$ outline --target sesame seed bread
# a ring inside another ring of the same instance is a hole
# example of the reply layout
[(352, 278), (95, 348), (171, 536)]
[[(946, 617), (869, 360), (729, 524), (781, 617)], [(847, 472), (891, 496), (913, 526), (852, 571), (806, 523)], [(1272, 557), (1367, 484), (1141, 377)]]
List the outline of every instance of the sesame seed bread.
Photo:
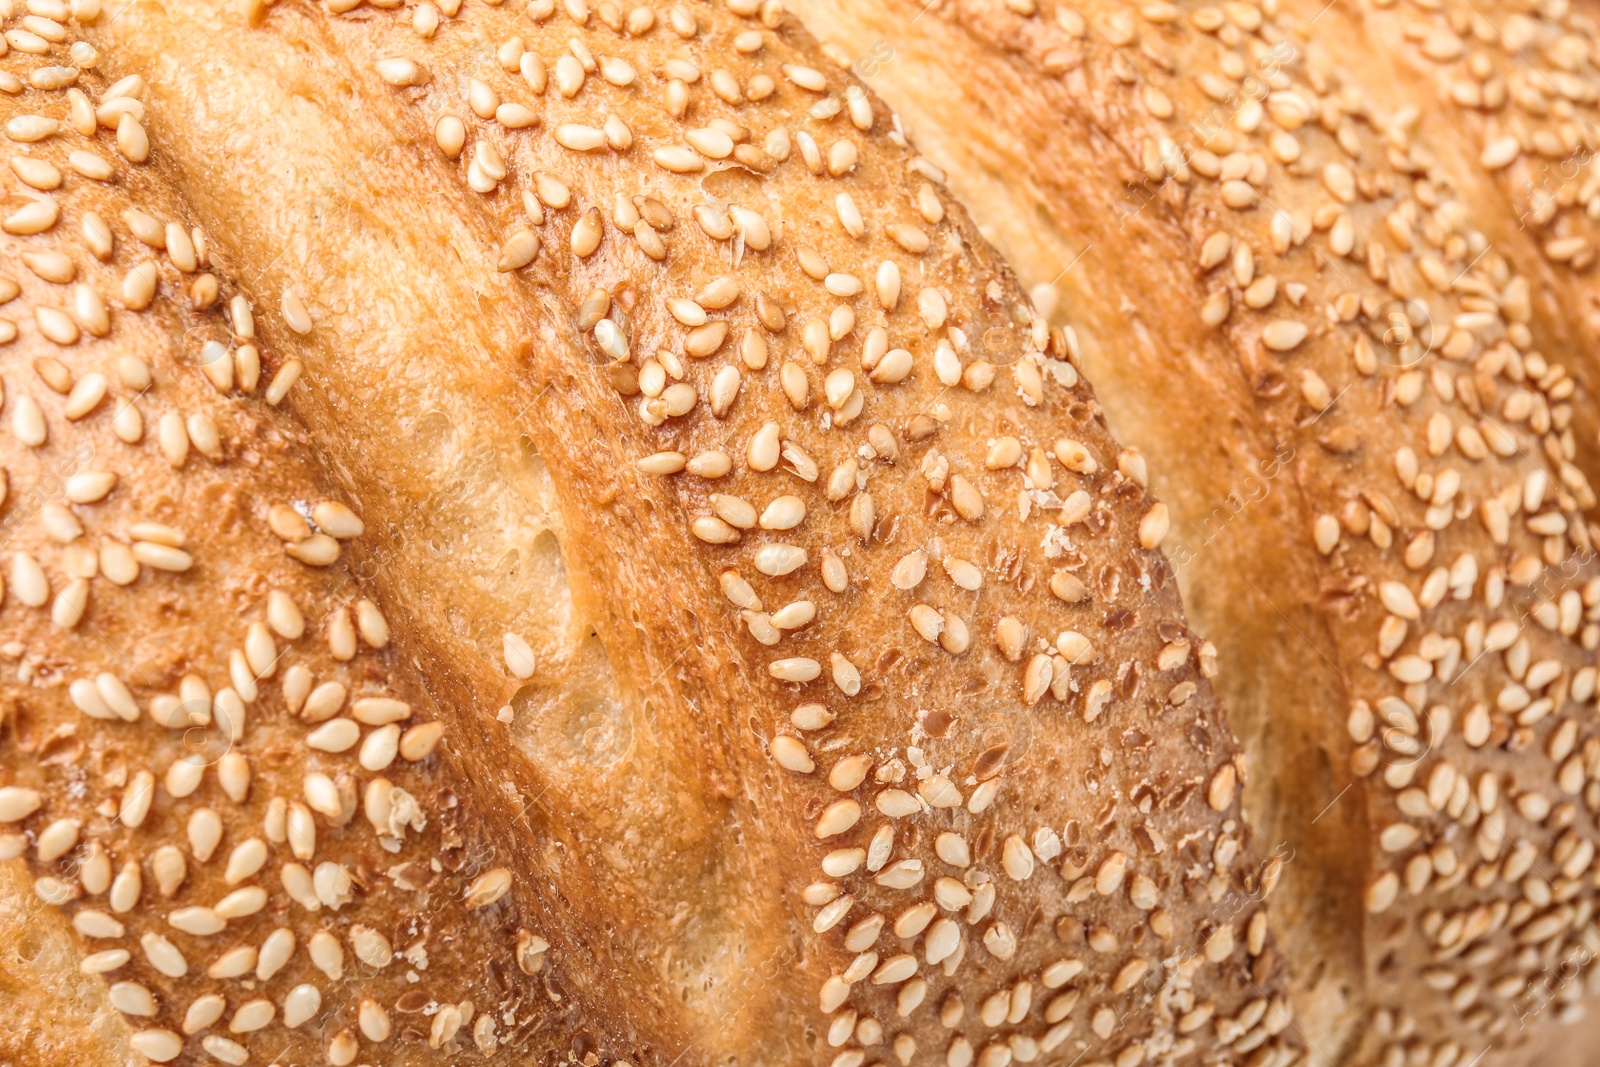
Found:
[(0, 1063), (20, 1065), (59, 1063), (64, 1035), (71, 1035), (71, 1046), (82, 1064), (120, 1064), (137, 1062), (130, 1044), (132, 1029), (112, 1004), (106, 983), (99, 975), (82, 973), (83, 947), (66, 914), (40, 900), (23, 864), (15, 860), (0, 864), (0, 1001), (8, 1010), (8, 1025), (0, 1031)]
[[(582, 999), (543, 968), (542, 904), (526, 887), (512, 896), (511, 856), (525, 843), (495, 829), (483, 803), (466, 806), (436, 749), (447, 721), (412, 658), (416, 653), (359, 583), (346, 551), (364, 532), (288, 407), (302, 366), (256, 331), (266, 321), (215, 267), (204, 234), (151, 166), (140, 83), (59, 65), (55, 48), (6, 56), (3, 77), (51, 87), (0, 97), (0, 125), (9, 139), (4, 380), (5, 513), (0, 850), (28, 864), (28, 896), (4, 898), (19, 927), (0, 950), (0, 971), (25, 966), (0, 994), (14, 1023), (0, 1031), (0, 1059), (9, 1064), (259, 1061), (280, 1053), (349, 1064), (362, 1044), (394, 1042), (393, 1062), (442, 1062), (441, 1048), (521, 1046)], [(456, 947), (492, 942), (505, 951), (466, 955)]]
[(1594, 441), (1592, 278), (1546, 262), (1550, 245), (1522, 229), (1481, 160), (1473, 126), (1442, 105), (1430, 108), (1401, 26), (1448, 21), (1417, 7), (1309, 3), (1192, 5), (963, 0), (862, 5), (803, 0), (794, 5), (839, 63), (856, 62), (1036, 295), (1074, 335), (1114, 430), (1148, 456), (1152, 485), (1174, 516), (1166, 541), (1192, 616), (1220, 650), (1217, 684), (1255, 770), (1244, 802), (1265, 851), (1290, 850), (1274, 911), (1294, 977), (1296, 1023), (1320, 1062), (1369, 1064), (1578, 1063), (1593, 1033), (1595, 862), (1600, 738), (1593, 733), (1600, 584), (1593, 559)]
[[(47, 88), (0, 97), (0, 127), (39, 137), (11, 146), (21, 215), (2, 416), (49, 432), (0, 435), (10, 489), (0, 809), (8, 851), (81, 933), (78, 952), (127, 1021), (104, 1039), (156, 1062), (786, 1064), (1232, 1063), (1284, 1067), (1303, 1060), (1264, 906), (1287, 858), (1260, 850), (1239, 812), (1246, 765), (1211, 688), (1214, 649), (1187, 630), (1143, 458), (1112, 439), (1064, 333), (1046, 328), (1010, 273), (868, 95), (775, 3), (598, 6), (126, 3), (113, 13), (30, 0), (0, 74)], [(42, 987), (0, 995), (9, 1016), (42, 1035), (15, 1062), (61, 1062), (78, 1033), (46, 1028), (61, 1004)], [(82, 447), (94, 477), (49, 510), (18, 510)]]

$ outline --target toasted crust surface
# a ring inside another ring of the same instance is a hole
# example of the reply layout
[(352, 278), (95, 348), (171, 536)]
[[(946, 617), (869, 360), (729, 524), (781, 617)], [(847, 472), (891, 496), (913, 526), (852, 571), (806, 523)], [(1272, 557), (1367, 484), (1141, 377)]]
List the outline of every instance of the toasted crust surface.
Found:
[[(420, 679), (419, 653), (357, 581), (348, 551), (365, 527), (318, 461), (303, 424), (287, 412), (302, 366), (267, 343), (265, 321), (216, 269), (203, 231), (146, 162), (140, 84), (78, 71), (65, 88), (60, 66), (17, 50), (6, 74), (46, 90), (4, 100), (13, 189), (3, 225), (16, 256), (6, 277), (5, 469), (4, 718), (3, 848), (29, 865), (27, 896), (7, 904), (37, 918), (21, 923), (39, 980), (8, 985), (16, 1063), (244, 1062), (264, 1051), (350, 1063), (361, 1048), (393, 1044), (387, 1062), (435, 1062), (464, 1050), (542, 1050), (583, 1036), (569, 1021), (577, 997), (545, 963), (536, 880), (511, 878), (527, 840), (500, 832), (466, 783), (470, 773), (439, 741), (450, 722)], [(56, 907), (71, 920), (76, 947), (55, 926)], [(61, 1017), (79, 1008), (93, 1017), (81, 1030)]]
[[(54, 164), (89, 147), (114, 164), (113, 181), (40, 190), (60, 214), (24, 243), (65, 258), (22, 276), (6, 410), (37, 398), (49, 435), (4, 439), (10, 513), (80, 441), (117, 481), (106, 494), (19, 516), (14, 556), (29, 555), (0, 610), (18, 651), (0, 771), (12, 847), (80, 925), (111, 982), (138, 983), (135, 1046), (151, 1059), (244, 1062), (277, 1054), (336, 1062), (909, 1063), (1217, 1061), (1287, 1064), (1299, 1055), (1263, 905), (1283, 862), (1257, 850), (1237, 800), (1246, 772), (1209, 684), (1211, 650), (1186, 629), (1142, 463), (1113, 440), (1079, 371), (959, 208), (921, 174), (873, 97), (827, 67), (811, 39), (776, 7), (586, 8), (323, 9), (134, 3), (84, 28), (103, 72), (76, 75), (94, 120), (78, 132), (66, 90), (8, 98), (9, 114), (61, 122), (30, 150)], [(108, 257), (76, 242), (91, 210), (113, 233)], [(124, 278), (148, 259), (159, 280), (146, 310)], [(389, 716), (403, 716), (397, 756), (367, 758)], [(108, 394), (78, 417), (73, 390), (98, 371)], [(163, 725), (196, 702), (211, 716), (199, 734)], [(182, 738), (200, 741), (199, 783), (186, 778)], [(142, 568), (113, 583), (120, 538)], [(20, 79), (55, 59), (9, 56)]]
[(954, 3), (847, 5), (818, 0), (797, 5), (814, 30), (869, 76), (1030, 286), (1075, 332), (1114, 428), (1149, 457), (1153, 486), (1173, 507), (1172, 553), (1194, 618), (1219, 648), (1221, 690), (1257, 769), (1246, 805), (1265, 839), (1293, 848), (1281, 900), (1303, 1031), (1334, 1062), (1546, 1062), (1573, 1046), (1555, 1022), (1581, 1019), (1591, 982), (1593, 819), (1600, 793), (1592, 780), (1595, 622), (1591, 472), (1595, 464), (1587, 292), (1546, 265), (1480, 165), (1472, 121), (1421, 105), (1411, 39), (1443, 49), (1409, 22), (1416, 9), (1310, 4), (1163, 5)]

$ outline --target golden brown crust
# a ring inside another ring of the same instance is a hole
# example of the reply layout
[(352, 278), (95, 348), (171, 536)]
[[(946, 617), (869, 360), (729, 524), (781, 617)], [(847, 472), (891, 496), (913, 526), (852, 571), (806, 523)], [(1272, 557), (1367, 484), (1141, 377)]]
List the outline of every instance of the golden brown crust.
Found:
[[(1555, 357), (1582, 317), (1518, 270), (1526, 259), (1453, 126), (1411, 125), (1378, 39), (1354, 44), (1341, 5), (1292, 5), (1276, 19), (1254, 6), (954, 3), (841, 5), (818, 1), (799, 9), (844, 57), (889, 54), (868, 72), (1029, 282), (1055, 284), (1115, 428), (1149, 455), (1154, 486), (1174, 507), (1173, 553), (1191, 610), (1220, 647), (1220, 686), (1259, 772), (1246, 805), (1266, 839), (1295, 849), (1280, 900), (1308, 1043), (1332, 1058), (1368, 1062), (1468, 1062), (1491, 1046), (1504, 1063), (1556, 1054), (1550, 1017), (1580, 1015), (1588, 975), (1543, 981), (1549, 962), (1586, 964), (1596, 785), (1588, 777), (1596, 632), (1585, 468), (1592, 469), (1592, 400)], [(1395, 310), (1433, 328), (1391, 333)]]
[[(505, 906), (538, 917), (569, 1014), (540, 1020), (526, 1049), (647, 1063), (908, 1061), (915, 1055), (993, 1067), (1050, 1053), (1087, 1062), (1236, 1058), (1277, 1065), (1296, 1056), (1261, 901), (1281, 864), (1259, 866), (1236, 800), (1243, 769), (1204, 676), (1209, 651), (1185, 629), (1140, 460), (1115, 445), (1076, 370), (967, 219), (920, 176), (870, 96), (820, 66), (812, 41), (775, 7), (674, 9), (647, 26), (643, 10), (465, 7), (445, 20), (360, 7), (344, 17), (296, 3), (253, 11), (133, 3), (91, 32), (109, 70), (143, 75), (154, 164), (211, 234), (211, 253), (260, 305), (263, 349), (299, 356), (309, 379), (292, 400), (316, 456), (286, 446), (270, 479), (338, 485), (369, 526), (345, 551), (358, 580), (398, 623), (388, 680), (447, 724), (438, 770), (461, 807), (462, 836), (492, 846), (515, 883)], [(458, 965), (512, 959), (514, 924), (484, 930), (464, 922)], [(299, 783), (306, 761), (288, 755), (259, 781)], [(254, 484), (225, 465), (210, 475), (232, 493)], [(375, 888), (361, 906), (386, 915), (394, 897)], [(427, 1051), (398, 1033), (385, 1058)]]
[(24, 864), (16, 860), (0, 865), (0, 1001), (5, 1004), (10, 1024), (0, 1032), (0, 1061), (16, 1067), (43, 1067), (60, 1061), (64, 1035), (72, 1035), (72, 1047), (80, 1062), (98, 1065), (136, 1064), (139, 1060), (129, 1045), (130, 1031), (125, 1018), (112, 1007), (104, 981), (98, 976), (80, 973), (84, 950), (66, 915), (44, 903), (35, 892)]
[(1445, 3), (1429, 10), (1373, 4), (1358, 23), (1361, 44), (1380, 47), (1395, 59), (1394, 72), (1418, 102), (1429, 101), (1463, 134), (1463, 160), (1476, 168), (1499, 201), (1490, 215), (1503, 233), (1528, 249), (1518, 264), (1539, 282), (1546, 299), (1559, 307), (1575, 362), (1594, 374), (1593, 350), (1600, 327), (1600, 291), (1593, 277), (1600, 204), (1595, 155), (1600, 149), (1600, 67), (1595, 50), (1600, 43), (1600, 11), (1591, 0), (1570, 3), (1497, 3), (1487, 10), (1468, 3)]
[(6, 349), (4, 380), (4, 598), (0, 605), (0, 849), (29, 863), (26, 895), (5, 897), (12, 916), (58, 905), (81, 936), (73, 947), (50, 918), (21, 924), (37, 976), (6, 973), (7, 1063), (247, 1062), (267, 1047), (297, 1059), (349, 1063), (363, 1047), (393, 1063), (455, 1061), (465, 1050), (538, 1053), (581, 1037), (559, 964), (545, 968), (538, 889), (528, 873), (506, 897), (513, 861), (528, 845), (486, 823), (459, 761), (439, 745), (440, 707), (423, 685), (403, 625), (392, 629), (346, 560), (363, 527), (316, 461), (302, 425), (279, 409), (300, 370), (256, 330), (268, 320), (213, 269), (204, 234), (143, 162), (141, 85), (74, 69), (67, 89), (54, 47), (37, 56), (16, 48), (4, 61), (4, 76), (55, 87), (0, 98), (8, 155)]

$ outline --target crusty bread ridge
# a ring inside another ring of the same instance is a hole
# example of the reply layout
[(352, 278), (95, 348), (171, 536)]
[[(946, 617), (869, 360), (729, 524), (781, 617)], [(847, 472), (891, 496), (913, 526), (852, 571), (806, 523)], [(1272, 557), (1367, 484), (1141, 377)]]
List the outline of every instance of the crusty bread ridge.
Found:
[(70, 1033), (80, 1061), (97, 1064), (117, 1064), (137, 1062), (130, 1046), (131, 1030), (125, 1017), (113, 1007), (105, 982), (97, 975), (81, 973), (84, 950), (66, 915), (40, 900), (21, 862), (0, 863), (0, 995), (10, 1012), (11, 1023), (0, 1036), (0, 1062), (22, 1065), (58, 1062), (62, 1034)]
[[(7, 673), (4, 773), (17, 850), (78, 923), (110, 982), (138, 982), (138, 1051), (173, 1061), (824, 1063), (1219, 1060), (1281, 1067), (1299, 1056), (1263, 905), (1283, 862), (1258, 852), (1238, 810), (1245, 768), (1210, 689), (1210, 650), (1186, 629), (1140, 457), (1116, 446), (1072, 361), (960, 210), (920, 174), (874, 99), (824, 67), (811, 39), (775, 5), (688, 5), (665, 12), (572, 4), (516, 10), (479, 3), (410, 9), (131, 3), (2, 61), (27, 81), (85, 34), (98, 70), (73, 76), (107, 128), (77, 132), (66, 91), (27, 92), (6, 106), (62, 123), (28, 150), (57, 166), (87, 145), (115, 166), (108, 185), (66, 172), (55, 218), (24, 243), (65, 257), (24, 275), (6, 407), (35, 396), (51, 433), (42, 445), (4, 438), (14, 506), (58, 451), (86, 439), (117, 480), (104, 497), (70, 502), (70, 516), (17, 524), (54, 597), (38, 606), (9, 582), (0, 625), (49, 669)], [(189, 794), (167, 729), (149, 720), (192, 672), (245, 728)], [(312, 726), (288, 679), (294, 667), (395, 704), (349, 704), (352, 727)], [(146, 539), (131, 583), (70, 576), (121, 536)], [(362, 763), (384, 717), (407, 714), (400, 755), (376, 773)], [(122, 278), (141, 259), (159, 264), (156, 300), (135, 314)], [(114, 238), (103, 266), (76, 237), (93, 209)], [(148, 397), (110, 374), (130, 354), (153, 369)], [(109, 394), (78, 419), (73, 390), (98, 370)], [(146, 434), (129, 443), (116, 413), (145, 406)], [(135, 908), (112, 878), (127, 863), (145, 883)], [(49, 730), (76, 739), (60, 760), (40, 758)]]
[(1308, 4), (912, 3), (861, 5), (805, 0), (796, 7), (816, 32), (868, 75), (1034, 291), (1074, 330), (1115, 430), (1149, 457), (1153, 485), (1173, 509), (1172, 552), (1191, 612), (1219, 649), (1219, 686), (1256, 769), (1246, 804), (1265, 842), (1293, 848), (1279, 900), (1301, 1025), (1313, 1050), (1333, 1063), (1548, 1063), (1576, 1047), (1555, 1022), (1581, 1020), (1593, 985), (1594, 757), (1595, 603), (1589, 472), (1595, 471), (1592, 335), (1583, 282), (1563, 282), (1499, 196), (1468, 125), (1418, 92), (1400, 43), (1362, 22), (1443, 21), (1414, 7)]
[[(8, 988), (4, 1053), (10, 1063), (246, 1062), (258, 1042), (299, 1058), (352, 1063), (360, 1045), (396, 1043), (394, 1062), (436, 1061), (456, 1048), (541, 1048), (581, 1033), (565, 1021), (580, 996), (547, 971), (528, 881), (508, 898), (516, 837), (497, 836), (434, 756), (443, 722), (400, 631), (356, 585), (345, 551), (365, 531), (329, 483), (300, 425), (281, 409), (302, 367), (263, 342), (250, 304), (215, 273), (203, 233), (150, 170), (138, 81), (117, 84), (15, 49), (5, 74), (34, 88), (0, 103), (12, 152), (5, 229), (15, 258), (7, 279), (5, 588), (4, 849), (33, 868), (21, 913), (37, 917), (39, 901), (64, 908), (79, 935), (76, 955), (36, 917), (20, 921), (54, 961), (32, 985)], [(77, 1002), (94, 1014), (91, 1031), (57, 1020)], [(492, 940), (507, 950), (487, 959), (456, 948)], [(100, 985), (99, 1001), (62, 988), (86, 981)]]

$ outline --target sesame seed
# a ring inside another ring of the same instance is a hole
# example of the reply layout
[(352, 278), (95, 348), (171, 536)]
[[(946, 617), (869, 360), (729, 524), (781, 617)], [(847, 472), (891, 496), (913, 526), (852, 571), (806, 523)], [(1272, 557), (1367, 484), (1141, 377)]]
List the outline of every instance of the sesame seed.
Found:
[(116, 141), (119, 152), (132, 163), (139, 164), (143, 163), (149, 158), (150, 146), (148, 137), (141, 123), (132, 113), (124, 113), (117, 122), (116, 131)]
[(22, 821), (42, 807), (42, 797), (36, 790), (14, 786), (0, 787), (0, 822), (13, 823)]
[(468, 888), (463, 902), (470, 910), (477, 910), (492, 905), (504, 897), (510, 890), (512, 883), (512, 873), (506, 868), (496, 868), (478, 876)]
[(42, 116), (30, 115), (17, 115), (6, 121), (5, 135), (12, 140), (24, 143), (34, 143), (45, 140), (55, 135), (61, 128), (56, 120)]
[(306, 335), (311, 331), (313, 324), (312, 319), (304, 303), (299, 296), (286, 290), (280, 299), (280, 311), (284, 322), (295, 334)]
[(603, 130), (578, 124), (561, 124), (552, 132), (557, 143), (570, 150), (584, 152), (606, 147), (606, 136)]
[(1489, 170), (1500, 170), (1510, 165), (1521, 154), (1522, 146), (1516, 137), (1508, 135), (1496, 138), (1488, 143), (1483, 150), (1479, 161), (1482, 166)]
[(1138, 531), (1140, 546), (1146, 549), (1155, 549), (1159, 547), (1169, 531), (1170, 521), (1168, 510), (1164, 503), (1156, 502), (1140, 520)]
[(806, 564), (807, 552), (801, 547), (780, 543), (763, 545), (755, 554), (754, 565), (761, 573), (775, 577), (789, 574)]
[(720, 517), (714, 516), (698, 516), (691, 521), (690, 528), (695, 537), (705, 543), (715, 545), (729, 544), (738, 541), (740, 536), (739, 531)]
[(325, 534), (318, 533), (301, 540), (285, 545), (285, 552), (293, 558), (310, 566), (319, 567), (329, 566), (338, 560), (341, 554), (339, 543), (333, 538)]
[(795, 64), (782, 64), (781, 69), (786, 78), (801, 88), (820, 93), (826, 90), (827, 84), (825, 76), (819, 71), (813, 68)]
[(183, 1040), (179, 1035), (169, 1030), (159, 1029), (138, 1030), (129, 1037), (130, 1046), (140, 1055), (156, 1063), (165, 1063), (176, 1059), (182, 1052)]
[(584, 212), (572, 229), (570, 241), (571, 251), (580, 258), (586, 258), (594, 253), (599, 246), (603, 233), (603, 223), (597, 209), (591, 208)]
[(364, 697), (356, 700), (352, 706), (352, 715), (357, 721), (366, 725), (378, 726), (402, 721), (410, 716), (411, 710), (408, 704), (397, 699), (382, 697)]
[(861, 809), (859, 803), (852, 799), (846, 798), (829, 805), (818, 819), (815, 829), (815, 836), (819, 839), (825, 839), (836, 836), (849, 830), (859, 822), (861, 815)]
[(382, 79), (392, 86), (398, 87), (415, 86), (425, 84), (428, 80), (426, 72), (413, 60), (402, 57), (393, 57), (380, 60), (377, 64), (377, 72)]
[(445, 728), (443, 723), (435, 721), (416, 725), (406, 731), (400, 739), (398, 749), (400, 757), (410, 762), (418, 762), (430, 756), (442, 738)]
[(435, 143), (448, 159), (458, 158), (464, 147), (466, 140), (466, 130), (463, 122), (457, 116), (445, 114), (437, 120), (434, 129)]
[(1278, 319), (1268, 324), (1262, 331), (1262, 343), (1272, 351), (1285, 352), (1295, 350), (1304, 340), (1309, 332), (1303, 324), (1290, 320)]
[(516, 678), (523, 679), (531, 677), (535, 670), (535, 658), (532, 648), (520, 634), (508, 633), (503, 636), (503, 654), (507, 667)]
[(1226, 763), (1212, 777), (1207, 788), (1207, 802), (1214, 811), (1226, 811), (1233, 803), (1237, 781), (1237, 773), (1233, 763)]
[(821, 666), (816, 660), (801, 657), (776, 660), (769, 663), (769, 674), (780, 681), (803, 683), (815, 680), (821, 673)]
[(770, 748), (775, 761), (786, 770), (797, 773), (809, 773), (815, 769), (815, 764), (803, 742), (796, 738), (786, 735), (779, 735), (773, 739)]
[(513, 233), (502, 247), (501, 254), (496, 268), (503, 273), (518, 270), (530, 264), (537, 257), (540, 246), (540, 238), (531, 230), (524, 228)]
[(138, 562), (157, 570), (169, 572), (181, 572), (189, 570), (193, 564), (193, 558), (188, 552), (168, 545), (136, 540), (131, 547), (133, 558)]
[(356, 723), (348, 719), (336, 718), (324, 723), (306, 736), (306, 744), (314, 750), (333, 753), (344, 752), (355, 746), (360, 739), (360, 730)]
[(680, 174), (697, 173), (704, 169), (703, 157), (690, 147), (672, 146), (665, 146), (652, 150), (652, 158), (657, 165), (670, 172)]

